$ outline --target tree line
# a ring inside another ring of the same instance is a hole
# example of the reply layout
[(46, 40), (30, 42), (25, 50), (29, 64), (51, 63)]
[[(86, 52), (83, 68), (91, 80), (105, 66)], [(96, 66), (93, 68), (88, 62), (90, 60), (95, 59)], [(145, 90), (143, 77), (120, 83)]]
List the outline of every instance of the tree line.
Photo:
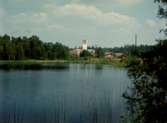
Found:
[(150, 50), (150, 48), (151, 50), (153, 46), (151, 45), (141, 45), (137, 46), (133, 45), (126, 45), (121, 47), (117, 47), (111, 48), (112, 53), (113, 52), (120, 52), (126, 54), (133, 55), (133, 54), (137, 55), (141, 55), (141, 54)]
[(8, 35), (3, 35), (5, 36), (0, 36), (0, 60), (20, 60), (31, 59), (35, 59), (40, 60), (40, 59), (44, 60), (64, 59), (68, 59), (69, 57), (69, 48), (66, 46), (60, 43), (50, 43), (42, 42), (37, 36), (25, 37), (11, 37)]
[[(57, 42), (56, 43), (46, 42), (41, 41), (38, 36), (33, 35), (35, 36), (28, 37), (24, 36), (25, 37), (12, 37), (6, 34), (4, 36), (0, 36), (0, 60), (26, 60), (30, 59), (41, 60), (48, 60), (61, 59), (65, 60), (70, 59), (77, 59), (70, 54), (70, 49), (69, 47)], [(94, 49), (97, 58), (101, 58), (104, 57), (104, 49), (99, 47)], [(88, 51), (84, 50), (83, 53), (82, 51), (79, 58), (83, 59), (87, 59), (94, 56)]]
[[(41, 41), (38, 36), (33, 35), (35, 36), (28, 37), (24, 36), (25, 37), (12, 37), (8, 35), (3, 35), (5, 36), (0, 36), (0, 60), (24, 60), (28, 59), (45, 60), (64, 59), (76, 59), (76, 57), (74, 57), (71, 55), (70, 54), (70, 49), (69, 47), (57, 42), (56, 43), (46, 42)], [(83, 59), (87, 59), (92, 57), (103, 58), (104, 58), (105, 54), (105, 52), (114, 52), (112, 53), (120, 52), (129, 55), (134, 55), (134, 54), (139, 56), (141, 53), (147, 51), (152, 48), (152, 46), (144, 45), (137, 46), (131, 45), (125, 45), (127, 46), (110, 48), (93, 47), (89, 47), (89, 49), (91, 49), (95, 51), (95, 54), (93, 55), (88, 51), (82, 51), (79, 58)]]

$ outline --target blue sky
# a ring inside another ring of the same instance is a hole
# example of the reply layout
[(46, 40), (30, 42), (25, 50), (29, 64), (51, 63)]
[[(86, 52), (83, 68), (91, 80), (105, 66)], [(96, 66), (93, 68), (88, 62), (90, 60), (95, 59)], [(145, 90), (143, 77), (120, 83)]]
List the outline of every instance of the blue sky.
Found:
[(164, 23), (159, 20), (156, 15), (157, 11), (158, 5), (154, 3), (154, 0), (0, 0), (0, 36), (6, 33), (15, 36), (24, 36), (37, 35), (43, 40), (49, 42), (60, 42), (69, 46), (72, 47), (78, 46), (83, 39), (88, 40), (89, 45), (96, 45), (100, 46), (107, 47), (121, 46), (134, 43), (134, 36), (136, 32), (138, 36), (138, 44), (154, 44), (156, 39), (160, 38), (162, 35), (159, 34), (159, 30), (164, 27)]

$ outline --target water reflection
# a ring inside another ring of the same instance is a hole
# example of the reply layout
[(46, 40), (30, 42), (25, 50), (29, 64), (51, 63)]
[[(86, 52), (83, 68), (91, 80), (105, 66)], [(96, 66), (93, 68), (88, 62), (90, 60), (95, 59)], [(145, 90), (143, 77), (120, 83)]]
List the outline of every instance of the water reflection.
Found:
[(0, 123), (119, 123), (120, 116), (124, 109), (121, 96), (125, 89), (129, 80), (127, 76), (127, 71), (118, 69), (116, 70), (111, 67), (106, 66), (102, 66), (96, 70), (97, 65), (65, 65), (65, 67), (61, 66), (56, 67), (59, 69), (47, 69), (35, 71), (33, 70), (19, 70), (5, 71), (1, 70), (0, 73)]
[[(40, 87), (40, 73), (38, 72), (34, 73), (30, 72), (19, 72), (1, 71), (0, 74), (0, 85), (1, 89), (0, 94), (1, 99), (0, 100), (0, 123), (22, 123), (24, 118), (23, 114), (24, 115), (27, 117), (29, 113), (26, 113), (30, 110), (33, 110), (33, 104), (31, 105), (29, 105), (30, 102), (34, 102), (32, 101), (35, 100), (38, 94), (38, 90)], [(33, 82), (31, 81), (32, 79), (33, 81)]]
[(69, 64), (0, 64), (0, 69), (5, 70), (13, 70), (11, 69), (18, 70), (41, 70), (45, 69), (52, 70), (56, 70), (54, 69), (60, 70), (69, 69)]

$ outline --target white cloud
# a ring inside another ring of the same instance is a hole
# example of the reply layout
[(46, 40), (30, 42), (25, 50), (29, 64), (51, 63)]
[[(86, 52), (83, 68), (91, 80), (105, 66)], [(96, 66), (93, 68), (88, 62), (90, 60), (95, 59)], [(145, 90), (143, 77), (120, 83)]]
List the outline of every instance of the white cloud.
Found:
[(51, 4), (46, 6), (47, 10), (50, 11), (52, 10), (54, 13), (56, 17), (56, 15), (63, 16), (68, 16), (82, 18), (87, 19), (96, 23), (106, 25), (111, 25), (109, 24), (115, 25), (113, 24), (125, 25), (129, 24), (131, 25), (135, 23), (135, 24), (137, 23), (135, 18), (125, 15), (115, 12), (104, 12), (94, 6), (90, 5), (78, 4), (67, 4), (63, 6), (51, 5)]
[(36, 25), (37, 24), (41, 25), (42, 23), (46, 23), (48, 21), (48, 17), (46, 13), (42, 12), (38, 12), (36, 13), (29, 14), (25, 13), (20, 13), (14, 16), (10, 16), (10, 18), (6, 21), (14, 20), (10, 22), (13, 24), (26, 24), (24, 23)]
[[(96, 7), (95, 6), (87, 5), (73, 3), (67, 4), (60, 6), (62, 5), (58, 5), (54, 3), (54, 4), (52, 3), (47, 4), (45, 6), (45, 10), (48, 11), (52, 12), (52, 11), (56, 13), (56, 14), (60, 14), (58, 13), (65, 15), (74, 13), (72, 14), (81, 14), (82, 11), (84, 13), (82, 14), (89, 12), (91, 10), (96, 11)], [(80, 12), (77, 12), (78, 11)]]
[(150, 19), (146, 19), (145, 23), (143, 24), (147, 27), (149, 28), (147, 29), (156, 30), (160, 30), (165, 28), (166, 26), (165, 27), (166, 22), (161, 20), (155, 20), (157, 21)]
[(133, 5), (138, 4), (144, 1), (145, 0), (115, 0), (122, 4), (127, 5)]
[(158, 25), (154, 20), (148, 19), (147, 19), (145, 23), (146, 25), (147, 26), (151, 28), (153, 28), (157, 26)]
[[(121, 41), (125, 44), (131, 43), (133, 37), (136, 32), (138, 32), (140, 36), (144, 39), (148, 39), (152, 41), (155, 38), (149, 28), (144, 25), (154, 26), (155, 22), (148, 20), (143, 24), (139, 23), (136, 18), (116, 12), (112, 11), (103, 11), (96, 7), (92, 5), (87, 5), (79, 3), (77, 4), (72, 3), (63, 5), (59, 5), (54, 3), (51, 4), (46, 4), (44, 8), (40, 9), (42, 11), (19, 13), (15, 15), (9, 15), (6, 18), (6, 27), (8, 29), (7, 33), (12, 34), (14, 31), (16, 35), (28, 35), (28, 31), (31, 32), (29, 35), (36, 34), (43, 38), (41, 39), (54, 41), (63, 40), (66, 44), (70, 45), (72, 40), (74, 46), (78, 44), (77, 40), (79, 41), (86, 37), (86, 39), (91, 41), (96, 40), (107, 41), (105, 42), (99, 42), (103, 45), (110, 45), (114, 43), (109, 41), (115, 40), (114, 45), (118, 45), (122, 44)], [(91, 43), (94, 44), (95, 42)]]
[(95, 8), (97, 7), (89, 5), (75, 4), (67, 4), (58, 8), (58, 11), (61, 12), (61, 13), (67, 15), (65, 14), (69, 15), (68, 14), (74, 15), (85, 16), (93, 15), (95, 16), (101, 13), (100, 12), (100, 11)]
[[(12, 2), (17, 3), (15, 2), (20, 3), (29, 2), (33, 2), (35, 0), (12, 0)], [(53, 0), (37, 0), (35, 1), (42, 2), (47, 2), (45, 3), (50, 2)], [(11, 0), (6, 0), (9, 1)]]

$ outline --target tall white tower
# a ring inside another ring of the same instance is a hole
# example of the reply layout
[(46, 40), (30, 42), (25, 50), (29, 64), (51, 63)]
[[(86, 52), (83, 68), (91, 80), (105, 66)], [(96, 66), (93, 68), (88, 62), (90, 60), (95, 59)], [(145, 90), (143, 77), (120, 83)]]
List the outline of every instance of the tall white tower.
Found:
[(87, 46), (87, 41), (85, 40), (83, 40), (81, 44), (82, 51), (83, 50), (87, 50), (88, 44)]

